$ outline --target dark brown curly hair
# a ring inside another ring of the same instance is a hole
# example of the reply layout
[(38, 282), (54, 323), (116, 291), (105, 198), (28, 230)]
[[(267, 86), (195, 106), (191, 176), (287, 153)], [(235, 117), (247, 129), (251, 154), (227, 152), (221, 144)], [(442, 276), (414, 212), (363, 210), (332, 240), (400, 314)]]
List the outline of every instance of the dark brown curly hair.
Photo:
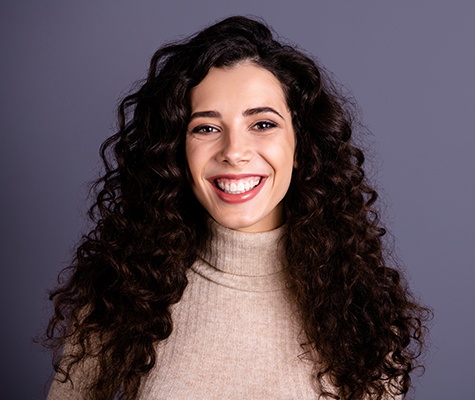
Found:
[[(187, 179), (187, 163), (185, 155), (185, 134), (190, 115), (190, 90), (201, 81), (212, 67), (228, 67), (246, 59), (273, 73), (281, 83), (290, 109), (297, 140), (296, 155), (298, 166), (294, 171), (290, 187), (284, 200), (285, 230), (284, 240), (291, 286), (301, 313), (310, 353), (317, 353), (315, 381), (330, 381), (337, 392), (324, 394), (341, 399), (383, 398), (387, 394), (406, 394), (411, 385), (410, 375), (423, 346), (424, 322), (430, 313), (412, 298), (397, 269), (387, 265), (382, 239), (384, 234), (374, 204), (378, 196), (365, 179), (363, 153), (353, 142), (354, 119), (352, 109), (314, 60), (292, 46), (277, 41), (267, 26), (259, 21), (243, 17), (231, 17), (209, 27), (188, 39), (163, 46), (153, 55), (147, 78), (136, 92), (127, 96), (119, 106), (119, 130), (100, 147), (106, 171), (95, 184), (95, 202), (88, 212), (96, 227), (81, 241), (71, 266), (62, 273), (59, 287), (51, 292), (55, 312), (48, 326), (46, 344), (54, 349), (54, 363), (59, 379), (69, 380), (72, 367), (85, 360), (94, 359), (97, 367), (87, 393), (93, 399), (132, 399), (136, 396), (141, 380), (156, 364), (155, 345), (169, 336), (173, 327), (170, 306), (180, 301), (187, 283), (186, 272), (196, 259), (197, 251), (207, 237), (206, 212), (194, 197)], [(74, 344), (61, 355), (65, 342)]]

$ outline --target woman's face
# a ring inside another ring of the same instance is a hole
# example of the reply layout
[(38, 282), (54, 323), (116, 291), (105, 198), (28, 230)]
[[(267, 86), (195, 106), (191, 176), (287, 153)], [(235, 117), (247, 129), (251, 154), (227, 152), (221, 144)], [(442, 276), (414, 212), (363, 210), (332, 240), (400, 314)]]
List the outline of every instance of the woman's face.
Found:
[(198, 200), (208, 212), (219, 224), (232, 229), (249, 232), (260, 232), (274, 229), (282, 224), (282, 201), (289, 187), (294, 163), (295, 145), (295, 137), (290, 114), (281, 85), (274, 75), (265, 69), (249, 62), (242, 62), (230, 68), (212, 68), (204, 79), (191, 91), (191, 115), (187, 130), (186, 143), (186, 154), (190, 175), (191, 187)]

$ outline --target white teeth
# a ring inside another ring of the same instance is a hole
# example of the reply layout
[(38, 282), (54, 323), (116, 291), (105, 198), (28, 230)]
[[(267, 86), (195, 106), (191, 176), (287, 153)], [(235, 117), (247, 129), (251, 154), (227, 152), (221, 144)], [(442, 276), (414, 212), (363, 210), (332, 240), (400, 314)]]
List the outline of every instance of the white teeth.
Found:
[(221, 179), (216, 179), (216, 183), (219, 188), (225, 192), (231, 194), (240, 194), (248, 191), (254, 188), (260, 183), (261, 179), (260, 177), (253, 177), (251, 178), (247, 178), (239, 180)]

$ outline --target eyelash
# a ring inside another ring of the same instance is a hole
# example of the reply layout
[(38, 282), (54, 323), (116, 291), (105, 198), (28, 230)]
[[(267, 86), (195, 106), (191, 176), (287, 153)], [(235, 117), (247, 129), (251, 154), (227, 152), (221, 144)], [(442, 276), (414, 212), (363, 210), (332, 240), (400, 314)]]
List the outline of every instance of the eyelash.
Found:
[(264, 121), (260, 121), (256, 123), (253, 127), (259, 127), (256, 129), (261, 130), (266, 130), (271, 129), (277, 127), (277, 124), (271, 121), (265, 120)]
[[(205, 134), (209, 134), (216, 133), (220, 130), (210, 125), (199, 125), (191, 130), (192, 133)], [(265, 121), (260, 121), (256, 123), (251, 127), (259, 131), (263, 131), (267, 130), (272, 129), (278, 126), (275, 122), (264, 120)]]
[(194, 133), (208, 134), (215, 133), (219, 130), (218, 129), (212, 126), (208, 125), (200, 125), (194, 128), (193, 128), (191, 132)]

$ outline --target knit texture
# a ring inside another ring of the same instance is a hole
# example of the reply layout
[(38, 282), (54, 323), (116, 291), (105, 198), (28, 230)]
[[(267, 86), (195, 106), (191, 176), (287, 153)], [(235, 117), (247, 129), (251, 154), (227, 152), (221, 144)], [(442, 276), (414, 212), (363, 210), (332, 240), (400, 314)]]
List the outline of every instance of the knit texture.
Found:
[(314, 399), (318, 397), (312, 382), (313, 365), (302, 357), (303, 350), (300, 344), (304, 339), (297, 316), (296, 308), (290, 300), (286, 284), (282, 250), (280, 244), (283, 228), (263, 233), (245, 233), (225, 228), (211, 221), (211, 239), (189, 272), (189, 284), (181, 301), (173, 307), (174, 331), (166, 342), (159, 344), (157, 351), (157, 367), (151, 372), (142, 385), (140, 399)]
[[(286, 278), (284, 259), (280, 241), (284, 228), (262, 233), (245, 233), (225, 228), (211, 220), (209, 241), (188, 273), (189, 283), (180, 302), (173, 306), (172, 312), (174, 327), (171, 337), (157, 345), (157, 364), (142, 382), (138, 395), (139, 400), (164, 399), (180, 400), (185, 399), (287, 399), (318, 399), (318, 394), (312, 376), (314, 364), (306, 359), (301, 345), (305, 340), (294, 303), (290, 299)], [(76, 382), (76, 390), (71, 390), (70, 385), (54, 382), (47, 400), (81, 399), (80, 389), (84, 382)], [(72, 379), (84, 379), (84, 371), (75, 375)]]

